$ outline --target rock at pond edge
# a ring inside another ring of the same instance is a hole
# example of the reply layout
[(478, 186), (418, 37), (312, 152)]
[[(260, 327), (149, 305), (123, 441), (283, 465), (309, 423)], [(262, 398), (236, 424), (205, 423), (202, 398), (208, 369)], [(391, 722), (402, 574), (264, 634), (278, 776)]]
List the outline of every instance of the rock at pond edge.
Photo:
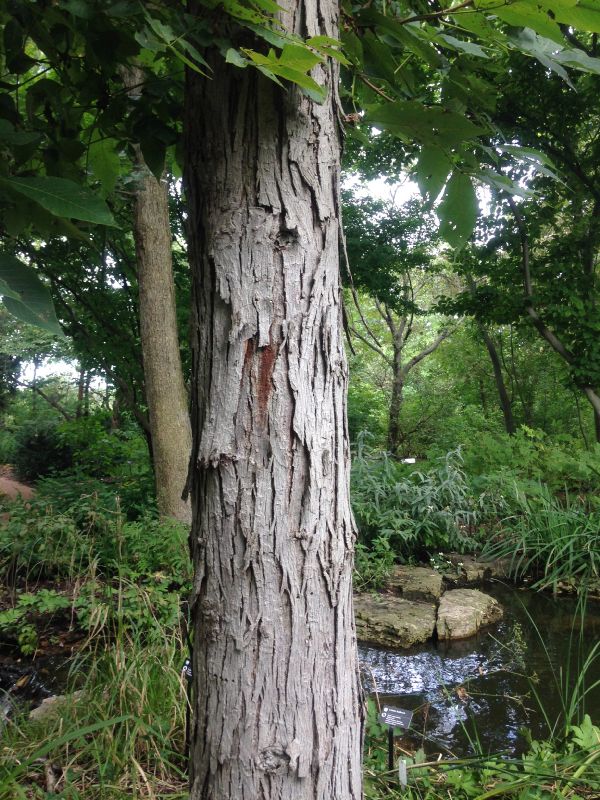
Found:
[(354, 599), (355, 616), (358, 640), (361, 642), (394, 649), (407, 648), (424, 642), (431, 638), (435, 629), (436, 617), (436, 609), (434, 604), (407, 600), (387, 595), (355, 594)]
[(396, 594), (401, 595), (404, 599), (411, 600), (419, 599), (434, 602), (438, 601), (443, 591), (443, 578), (439, 572), (429, 567), (396, 565), (393, 570), (391, 575), (386, 584), (386, 588)]
[(482, 628), (495, 623), (503, 618), (503, 610), (499, 603), (493, 598), (475, 589), (456, 589), (447, 592), (442, 596), (438, 610), (437, 619), (437, 635), (440, 640), (464, 639), (473, 636)]

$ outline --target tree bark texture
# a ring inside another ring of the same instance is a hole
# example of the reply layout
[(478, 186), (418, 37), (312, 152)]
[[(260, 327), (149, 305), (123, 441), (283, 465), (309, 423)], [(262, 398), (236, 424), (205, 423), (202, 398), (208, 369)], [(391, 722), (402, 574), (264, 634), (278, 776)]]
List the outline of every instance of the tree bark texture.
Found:
[[(194, 280), (195, 326), (192, 419), (194, 438), (191, 472), (193, 515), (191, 544), (196, 571), (191, 601), (194, 624), (194, 719), (192, 728), (190, 800), (359, 800), (361, 791), (362, 698), (358, 673), (351, 587), (354, 529), (349, 502), (349, 454), (346, 419), (347, 367), (343, 345), (341, 299), (338, 269), (339, 136), (333, 99), (318, 106), (293, 87), (282, 90), (255, 71), (234, 69), (214, 59), (211, 80), (188, 74), (186, 141), (191, 261)], [(285, 28), (301, 34), (337, 36), (335, 4), (308, 0), (283, 12)], [(315, 69), (317, 79), (333, 90), (337, 77), (334, 63)]]
[(163, 517), (171, 517), (187, 524), (191, 524), (191, 504), (181, 498), (186, 483), (191, 447), (191, 428), (179, 348), (172, 263), (167, 186), (164, 181), (160, 181), (147, 170), (140, 154), (138, 160), (142, 175), (136, 191), (134, 205), (134, 227), (139, 293), (140, 330), (144, 367), (144, 378), (150, 425), (151, 443), (159, 514)]

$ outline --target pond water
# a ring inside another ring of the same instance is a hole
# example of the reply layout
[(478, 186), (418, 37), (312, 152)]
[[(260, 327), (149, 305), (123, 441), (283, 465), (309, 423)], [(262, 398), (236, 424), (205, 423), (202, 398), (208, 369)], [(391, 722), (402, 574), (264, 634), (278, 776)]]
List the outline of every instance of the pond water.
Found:
[(52, 655), (42, 657), (32, 660), (17, 658), (9, 652), (0, 652), (0, 733), (3, 724), (7, 718), (26, 709), (37, 706), (46, 698), (63, 690), (68, 678), (69, 665), (65, 655)]
[[(483, 589), (498, 599), (506, 611), (503, 621), (471, 639), (454, 642), (434, 642), (406, 651), (390, 651), (364, 645), (359, 647), (365, 690), (375, 692), (390, 705), (415, 711), (409, 737), (411, 745), (422, 744), (426, 751), (464, 755), (474, 752), (477, 740), (484, 752), (521, 753), (527, 742), (520, 729), (529, 728), (534, 739), (549, 736), (547, 717), (552, 725), (561, 715), (564, 683), (574, 679), (578, 672), (578, 658), (585, 657), (600, 639), (600, 603), (588, 603), (582, 634), (575, 599), (540, 594), (494, 584)], [(600, 722), (600, 688), (585, 697), (585, 710), (596, 723)], [(587, 672), (587, 686), (600, 679), (600, 656)], [(537, 692), (543, 711), (535, 696)]]

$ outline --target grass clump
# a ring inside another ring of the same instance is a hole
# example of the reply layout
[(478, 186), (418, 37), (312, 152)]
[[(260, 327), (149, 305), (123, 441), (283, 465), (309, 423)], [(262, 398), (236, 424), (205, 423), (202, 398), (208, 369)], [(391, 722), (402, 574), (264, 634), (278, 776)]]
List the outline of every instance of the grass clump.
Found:
[(10, 723), (4, 733), (0, 748), (0, 800), (46, 798), (55, 794), (69, 800), (122, 800), (126, 798), (183, 798), (187, 796), (187, 767), (185, 749), (186, 690), (180, 672), (185, 650), (181, 632), (177, 629), (152, 638), (154, 645), (148, 648), (145, 638), (124, 634), (105, 649), (100, 640), (74, 662), (71, 673), (70, 693), (38, 720), (24, 718)]
[(600, 509), (589, 504), (584, 497), (567, 493), (562, 498), (551, 494), (547, 487), (538, 484), (537, 491), (528, 494), (515, 485), (511, 502), (512, 513), (503, 519), (498, 534), (490, 540), (484, 550), (484, 556), (491, 558), (503, 558), (509, 560), (511, 573), (516, 578), (534, 576), (536, 589), (573, 589), (580, 592), (590, 589), (600, 590)]

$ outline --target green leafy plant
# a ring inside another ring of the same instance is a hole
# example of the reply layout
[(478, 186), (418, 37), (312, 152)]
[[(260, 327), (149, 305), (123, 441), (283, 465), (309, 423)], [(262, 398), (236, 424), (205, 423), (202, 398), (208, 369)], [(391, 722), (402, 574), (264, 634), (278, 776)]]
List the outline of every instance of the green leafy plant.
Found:
[(383, 587), (392, 570), (396, 557), (395, 553), (390, 543), (389, 535), (382, 534), (374, 538), (370, 547), (358, 540), (355, 547), (355, 558), (354, 587), (359, 590), (370, 589), (377, 589)]
[(36, 593), (27, 593), (19, 595), (15, 606), (0, 612), (0, 636), (15, 640), (24, 655), (31, 655), (36, 651), (38, 644), (38, 635), (37, 628), (33, 621), (41, 616), (47, 616), (51, 618), (57, 613), (71, 607), (71, 599), (53, 590), (43, 589)]
[(571, 588), (581, 591), (600, 585), (600, 510), (589, 508), (585, 498), (566, 493), (562, 499), (553, 496), (545, 485), (538, 484), (534, 493), (530, 494), (514, 486), (511, 502), (513, 513), (503, 519), (499, 531), (485, 545), (484, 556), (492, 558), (504, 558), (509, 560), (512, 575), (517, 578), (532, 576), (536, 579), (533, 587), (541, 589), (550, 588), (554, 590)]
[(474, 547), (477, 541), (475, 527), (479, 517), (479, 509), (463, 469), (460, 450), (450, 452), (427, 472), (415, 471), (409, 473), (406, 466), (392, 460), (387, 454), (371, 452), (362, 437), (358, 444), (353, 464), (352, 483), (352, 503), (362, 540), (368, 544), (378, 536), (386, 536), (398, 557), (407, 558), (441, 550), (458, 550), (463, 552)]

